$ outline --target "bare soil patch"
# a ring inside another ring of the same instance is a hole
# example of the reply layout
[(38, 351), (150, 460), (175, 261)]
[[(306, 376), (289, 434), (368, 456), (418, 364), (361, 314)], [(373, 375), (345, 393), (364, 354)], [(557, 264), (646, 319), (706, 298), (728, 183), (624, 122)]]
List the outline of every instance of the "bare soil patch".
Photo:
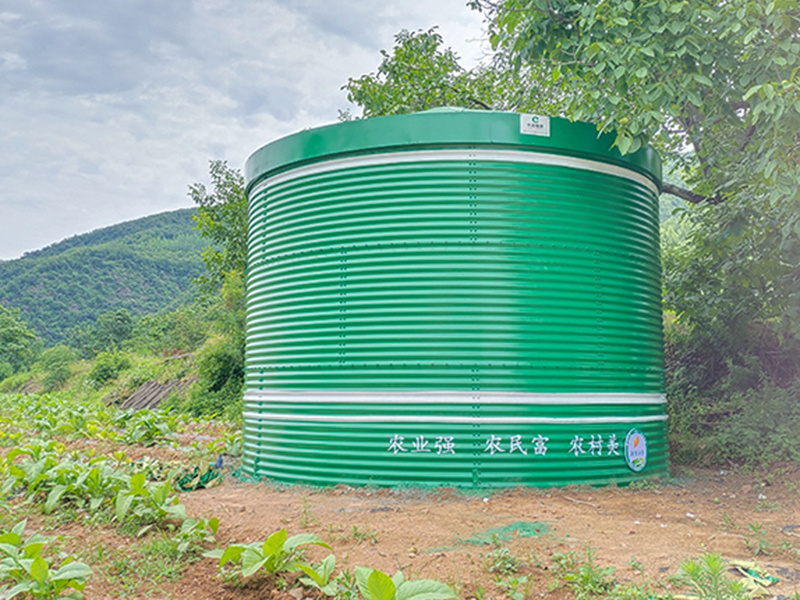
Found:
[[(431, 577), (450, 583), (462, 598), (480, 596), (482, 587), (486, 598), (504, 598), (487, 569), (487, 555), (501, 543), (522, 563), (520, 570), (532, 580), (531, 597), (563, 598), (571, 595), (563, 588), (548, 592), (552, 580), (552, 555), (595, 548), (600, 565), (615, 566), (617, 579), (635, 579), (640, 576), (629, 566), (632, 558), (644, 566), (646, 577), (667, 581), (685, 559), (716, 551), (729, 559), (751, 559), (759, 536), (763, 552), (754, 558), (781, 581), (769, 590), (775, 597), (789, 597), (800, 591), (800, 526), (800, 472), (787, 466), (768, 476), (742, 475), (721, 471), (684, 472), (671, 483), (646, 489), (517, 489), (481, 494), (451, 490), (423, 491), (411, 489), (355, 489), (343, 486), (325, 489), (244, 483), (230, 477), (220, 486), (181, 495), (190, 515), (220, 518), (220, 543), (260, 541), (282, 527), (290, 533), (315, 532), (332, 545), (339, 568), (370, 566), (392, 574), (400, 568), (408, 578)], [(227, 584), (217, 576), (214, 560), (204, 559), (190, 566), (182, 578), (161, 587), (166, 598), (262, 598), (284, 595), (258, 579), (243, 587)], [(748, 526), (760, 524), (763, 534), (756, 536)]]
[[(572, 598), (568, 587), (554, 587), (553, 555), (594, 549), (599, 566), (614, 566), (616, 580), (642, 580), (633, 565), (642, 564), (646, 579), (662, 582), (666, 592), (678, 592), (671, 579), (684, 560), (715, 551), (727, 559), (755, 560), (781, 581), (767, 590), (775, 598), (792, 598), (800, 592), (800, 465), (777, 465), (769, 472), (744, 474), (718, 470), (677, 470), (672, 481), (622, 489), (614, 487), (542, 489), (520, 488), (498, 491), (439, 489), (435, 490), (334, 487), (326, 489), (240, 481), (227, 468), (221, 485), (179, 494), (190, 517), (219, 519), (218, 545), (261, 541), (282, 527), (290, 534), (314, 532), (333, 547), (338, 571), (365, 565), (392, 574), (401, 569), (407, 578), (434, 578), (449, 584), (462, 599), (499, 600), (508, 597), (489, 569), (493, 552), (504, 547), (519, 562), (518, 576), (526, 576), (530, 584), (526, 598)], [(79, 511), (44, 516), (32, 509), (28, 530), (58, 537), (58, 548), (90, 564), (94, 571), (85, 592), (86, 599), (126, 598), (257, 599), (296, 600), (319, 597), (310, 591), (276, 586), (275, 582), (255, 576), (242, 584), (222, 579), (214, 559), (198, 558), (188, 562), (162, 555), (157, 544), (159, 534), (151, 532), (140, 538), (110, 522), (91, 522)], [(187, 448), (123, 446), (127, 456), (136, 462), (146, 457), (189, 466), (194, 461)], [(115, 443), (84, 441), (68, 443), (68, 449), (110, 456), (122, 447)], [(206, 443), (214, 431), (186, 432), (181, 438)], [(319, 561), (328, 551), (314, 547), (308, 558)]]

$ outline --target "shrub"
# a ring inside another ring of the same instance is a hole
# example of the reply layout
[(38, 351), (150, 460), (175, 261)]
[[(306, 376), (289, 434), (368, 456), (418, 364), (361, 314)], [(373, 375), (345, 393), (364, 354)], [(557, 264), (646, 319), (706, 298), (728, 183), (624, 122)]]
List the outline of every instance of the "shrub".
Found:
[(244, 373), (244, 361), (243, 350), (235, 340), (225, 336), (209, 339), (198, 352), (197, 359), (198, 382), (192, 388), (187, 402), (182, 408), (193, 416), (216, 414), (224, 414), (232, 416), (238, 413), (241, 402)]
[(101, 387), (110, 381), (116, 379), (118, 375), (132, 366), (130, 360), (124, 353), (116, 352), (101, 352), (97, 357), (88, 377), (97, 387)]
[(77, 358), (76, 352), (72, 349), (63, 345), (59, 345), (48, 349), (42, 352), (38, 362), (46, 372), (42, 381), (42, 385), (45, 391), (52, 391), (61, 387), (66, 383), (71, 374), (70, 366)]

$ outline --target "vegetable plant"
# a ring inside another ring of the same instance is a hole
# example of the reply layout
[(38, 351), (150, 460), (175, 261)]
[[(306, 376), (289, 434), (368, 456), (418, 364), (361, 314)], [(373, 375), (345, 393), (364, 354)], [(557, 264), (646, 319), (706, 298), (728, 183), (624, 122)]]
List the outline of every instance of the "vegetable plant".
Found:
[(219, 521), (215, 516), (207, 520), (188, 518), (183, 521), (180, 528), (171, 539), (174, 544), (178, 553), (183, 554), (202, 548), (203, 543), (214, 543), (217, 530), (219, 525)]
[(171, 481), (147, 483), (144, 471), (131, 475), (127, 489), (121, 489), (117, 495), (115, 503), (115, 515), (118, 522), (123, 523), (127, 520), (132, 518), (144, 525), (137, 535), (142, 535), (154, 525), (160, 524), (171, 519), (186, 520), (186, 513), (184, 505), (180, 504), (178, 498), (173, 492)]
[(315, 545), (329, 549), (331, 547), (314, 534), (307, 533), (295, 535), (287, 538), (287, 529), (282, 529), (270, 535), (264, 542), (255, 542), (247, 545), (233, 544), (224, 549), (218, 549), (205, 553), (204, 556), (219, 559), (219, 568), (223, 567), (230, 562), (240, 565), (242, 577), (249, 577), (262, 569), (271, 575), (302, 570), (299, 565), (306, 564), (302, 560), (302, 553), (304, 548), (310, 545)]
[(341, 590), (335, 579), (331, 579), (335, 568), (335, 556), (329, 553), (316, 567), (303, 563), (298, 563), (297, 567), (307, 575), (300, 578), (300, 582), (310, 587), (318, 589), (327, 596), (338, 596)]
[(66, 598), (81, 599), (87, 576), (92, 574), (91, 568), (69, 556), (54, 570), (41, 553), (50, 539), (35, 532), (24, 541), (24, 531), (28, 521), (24, 520), (15, 525), (11, 530), (0, 533), (0, 578), (5, 584), (0, 589), (0, 595), (8, 600), (23, 594), (28, 594), (38, 599)]
[(397, 572), (392, 578), (378, 570), (365, 567), (356, 567), (355, 576), (358, 589), (364, 600), (445, 600), (456, 597), (452, 589), (444, 583), (432, 579), (406, 580), (401, 572)]

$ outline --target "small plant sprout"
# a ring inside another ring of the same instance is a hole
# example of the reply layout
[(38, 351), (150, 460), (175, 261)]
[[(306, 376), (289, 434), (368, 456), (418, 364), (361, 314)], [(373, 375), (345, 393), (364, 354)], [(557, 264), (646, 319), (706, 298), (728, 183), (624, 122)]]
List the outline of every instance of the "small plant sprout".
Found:
[(484, 557), (484, 566), (487, 572), (496, 576), (506, 576), (511, 575), (517, 572), (519, 568), (519, 561), (512, 554), (508, 548), (499, 545)]
[(747, 524), (748, 530), (744, 540), (744, 543), (753, 554), (753, 556), (764, 555), (770, 554), (771, 543), (766, 538), (766, 532), (763, 523), (759, 522)]
[(510, 600), (523, 600), (528, 594), (530, 590), (530, 584), (528, 576), (509, 576), (505, 578), (498, 578), (496, 582), (498, 586), (505, 590), (506, 597)]
[(314, 516), (311, 511), (311, 504), (307, 497), (302, 497), (302, 510), (300, 518), (298, 523), (301, 529), (306, 529), (310, 527), (310, 526), (318, 521)]
[(749, 600), (752, 596), (747, 590), (746, 585), (741, 581), (734, 581), (726, 576), (727, 565), (719, 554), (705, 554), (698, 560), (687, 560), (681, 566), (681, 575), (682, 583), (692, 589), (697, 600)]

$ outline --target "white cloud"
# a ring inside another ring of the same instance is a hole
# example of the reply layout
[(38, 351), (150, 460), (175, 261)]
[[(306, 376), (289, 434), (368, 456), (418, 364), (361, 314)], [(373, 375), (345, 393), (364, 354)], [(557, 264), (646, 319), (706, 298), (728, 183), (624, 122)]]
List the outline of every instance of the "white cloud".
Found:
[(379, 49), (392, 47), (394, 34), (401, 29), (427, 29), (436, 25), (446, 41), (471, 65), (482, 55), (480, 17), (465, 7), (462, 0), (407, 0), (401, 3), (317, 0), (188, 0), (162, 3), (145, 0), (88, 3), (81, 0), (6, 0), (7, 9), (0, 13), (0, 195), (0, 259), (8, 259), (75, 234), (136, 217), (191, 205), (185, 193), (190, 183), (205, 180), (209, 159), (225, 159), (238, 168), (252, 151), (271, 140), (299, 130), (335, 121), (338, 110), (348, 107), (341, 87), (348, 79), (376, 69), (380, 60)]

